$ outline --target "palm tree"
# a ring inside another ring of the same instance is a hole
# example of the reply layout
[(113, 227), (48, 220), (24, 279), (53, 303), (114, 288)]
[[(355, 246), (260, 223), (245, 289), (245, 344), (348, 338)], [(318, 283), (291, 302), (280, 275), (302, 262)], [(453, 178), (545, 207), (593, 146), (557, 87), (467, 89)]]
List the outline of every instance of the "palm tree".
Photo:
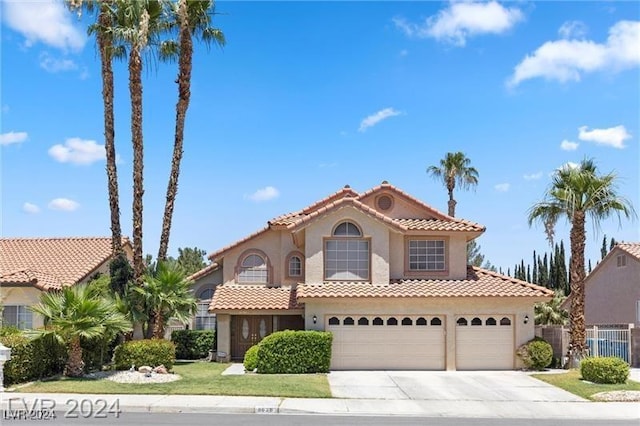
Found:
[(214, 11), (214, 2), (210, 0), (179, 0), (168, 4), (173, 26), (177, 28), (179, 33), (177, 46), (173, 46), (169, 43), (165, 43), (165, 48), (174, 47), (173, 51), (177, 50), (179, 57), (179, 69), (176, 81), (178, 85), (178, 101), (176, 105), (176, 122), (173, 154), (170, 175), (167, 188), (166, 199), (157, 261), (165, 261), (168, 248), (174, 205), (177, 194), (181, 160), (183, 153), (184, 130), (186, 115), (189, 105), (192, 68), (193, 46), (193, 36), (203, 41), (208, 45), (212, 42), (222, 46), (226, 43), (223, 33), (218, 29), (211, 27), (212, 17), (210, 13)]
[(124, 256), (122, 245), (122, 234), (120, 222), (119, 197), (115, 145), (114, 106), (114, 81), (112, 65), (112, 60), (115, 53), (111, 31), (113, 24), (110, 8), (114, 0), (65, 0), (70, 10), (80, 13), (84, 9), (92, 13), (95, 8), (99, 8), (97, 23), (90, 27), (90, 32), (95, 34), (100, 55), (101, 67), (104, 129), (108, 191), (112, 237), (112, 251), (115, 256)]
[(112, 300), (102, 297), (85, 284), (65, 288), (61, 291), (45, 293), (41, 296), (40, 303), (32, 306), (31, 310), (43, 316), (45, 328), (36, 332), (40, 338), (50, 336), (68, 346), (69, 354), (65, 370), (65, 375), (73, 377), (82, 376), (84, 365), (82, 354), (81, 339), (112, 338), (118, 333), (125, 332), (131, 330), (131, 322), (116, 309), (116, 305)]
[(187, 280), (184, 271), (174, 262), (159, 262), (156, 270), (155, 275), (146, 275), (142, 286), (135, 286), (132, 290), (142, 297), (149, 318), (146, 336), (152, 335), (152, 337), (162, 339), (165, 332), (165, 325), (169, 319), (174, 318), (186, 324), (195, 312), (197, 307), (197, 301), (191, 290), (191, 281)]
[(543, 223), (548, 239), (552, 241), (555, 225), (561, 217), (566, 217), (571, 224), (570, 235), (571, 254), (569, 271), (570, 275), (571, 301), (570, 322), (570, 343), (576, 356), (580, 358), (584, 356), (586, 347), (586, 338), (584, 308), (585, 249), (586, 234), (585, 227), (587, 215), (592, 219), (594, 228), (598, 229), (601, 221), (615, 214), (621, 223), (621, 214), (630, 219), (635, 217), (635, 212), (630, 202), (618, 193), (616, 182), (617, 177), (613, 172), (599, 176), (594, 160), (585, 159), (576, 167), (564, 166), (554, 173), (551, 184), (544, 194), (544, 199), (529, 209), (528, 221), (530, 226), (537, 221)]
[(568, 319), (568, 312), (560, 307), (566, 298), (562, 290), (555, 292), (553, 299), (548, 302), (540, 302), (535, 305), (535, 325), (563, 325), (567, 323)]
[(470, 166), (470, 159), (466, 157), (464, 153), (460, 152), (450, 153), (446, 154), (445, 158), (440, 161), (440, 166), (428, 166), (427, 173), (431, 175), (434, 179), (442, 181), (447, 189), (449, 197), (448, 206), (448, 216), (455, 217), (455, 208), (457, 203), (453, 196), (454, 190), (457, 185), (464, 189), (468, 189), (477, 186), (479, 177), (478, 172), (475, 168)]
[(142, 88), (142, 76), (143, 62), (142, 57), (148, 47), (157, 45), (157, 39), (165, 27), (162, 4), (160, 0), (114, 0), (115, 7), (110, 9), (113, 14), (114, 24), (110, 29), (113, 40), (120, 42), (127, 46), (129, 50), (128, 62), (130, 99), (131, 103), (131, 128), (133, 152), (133, 201), (132, 205), (133, 227), (133, 277), (137, 284), (141, 283), (145, 269), (142, 244), (143, 230), (143, 196), (144, 192), (143, 173)]

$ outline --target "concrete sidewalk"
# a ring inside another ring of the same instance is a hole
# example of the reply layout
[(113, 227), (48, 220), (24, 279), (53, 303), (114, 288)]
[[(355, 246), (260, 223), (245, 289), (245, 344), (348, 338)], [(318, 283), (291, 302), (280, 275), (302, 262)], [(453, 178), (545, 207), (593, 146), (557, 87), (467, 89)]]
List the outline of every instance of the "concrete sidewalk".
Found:
[(119, 408), (122, 412), (187, 413), (263, 413), (349, 415), (403, 416), (479, 418), (577, 419), (620, 420), (640, 419), (640, 405), (636, 403), (603, 403), (572, 401), (551, 402), (547, 401), (483, 401), (340, 399), (335, 398), (321, 399), (258, 397), (206, 396), (171, 395), (117, 395), (51, 394), (15, 393), (0, 393), (0, 408), (4, 410), (37, 409), (44, 407), (55, 407), (56, 412), (68, 412), (74, 405), (84, 401), (85, 406), (101, 406), (105, 404), (108, 408), (117, 402)]

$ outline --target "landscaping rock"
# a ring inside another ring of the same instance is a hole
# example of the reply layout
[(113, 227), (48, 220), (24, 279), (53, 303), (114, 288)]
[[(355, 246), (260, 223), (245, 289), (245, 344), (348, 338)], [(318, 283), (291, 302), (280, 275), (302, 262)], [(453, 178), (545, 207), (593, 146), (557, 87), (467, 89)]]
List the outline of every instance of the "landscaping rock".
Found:
[(149, 366), (141, 366), (138, 368), (138, 372), (143, 373), (151, 373), (153, 370), (153, 368)]
[(162, 365), (155, 367), (153, 370), (154, 373), (161, 374), (168, 374), (168, 371), (164, 365)]

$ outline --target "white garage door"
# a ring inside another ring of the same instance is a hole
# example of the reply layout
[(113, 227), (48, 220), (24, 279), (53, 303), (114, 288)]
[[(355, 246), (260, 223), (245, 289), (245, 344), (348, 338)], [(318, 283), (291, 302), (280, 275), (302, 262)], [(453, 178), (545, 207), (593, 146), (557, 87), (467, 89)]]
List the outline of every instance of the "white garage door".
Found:
[(404, 369), (443, 370), (445, 365), (444, 316), (433, 315), (429, 316), (403, 315), (395, 316), (359, 315), (328, 315), (325, 319), (326, 330), (333, 333), (333, 341), (331, 369)]
[(512, 315), (470, 315), (456, 317), (456, 370), (491, 370), (514, 369), (514, 332)]

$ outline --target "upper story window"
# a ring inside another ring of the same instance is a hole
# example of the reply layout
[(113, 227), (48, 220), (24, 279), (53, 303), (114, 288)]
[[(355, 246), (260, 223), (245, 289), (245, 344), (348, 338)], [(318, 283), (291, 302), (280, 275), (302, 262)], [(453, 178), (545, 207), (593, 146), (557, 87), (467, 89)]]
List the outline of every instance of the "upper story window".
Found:
[(209, 310), (210, 303), (215, 291), (214, 288), (208, 287), (200, 290), (197, 296), (198, 300), (195, 318), (195, 330), (215, 330), (215, 323), (216, 319), (215, 315), (210, 313)]
[(331, 237), (325, 240), (325, 251), (324, 255), (325, 261), (325, 279), (330, 280), (369, 280), (370, 274), (370, 243), (368, 239), (363, 238), (361, 230), (358, 226), (351, 222), (346, 221), (341, 223), (335, 227)]
[(242, 259), (238, 272), (238, 283), (268, 283), (268, 270), (266, 258), (254, 253), (248, 255)]
[(626, 255), (622, 254), (617, 256), (617, 267), (622, 267), (626, 266)]
[(408, 267), (409, 271), (444, 271), (446, 267), (445, 244), (445, 240), (429, 239), (410, 239), (408, 242)]
[(293, 279), (300, 279), (304, 274), (304, 258), (302, 253), (296, 251), (289, 254), (286, 258), (286, 262), (285, 266), (286, 276)]

